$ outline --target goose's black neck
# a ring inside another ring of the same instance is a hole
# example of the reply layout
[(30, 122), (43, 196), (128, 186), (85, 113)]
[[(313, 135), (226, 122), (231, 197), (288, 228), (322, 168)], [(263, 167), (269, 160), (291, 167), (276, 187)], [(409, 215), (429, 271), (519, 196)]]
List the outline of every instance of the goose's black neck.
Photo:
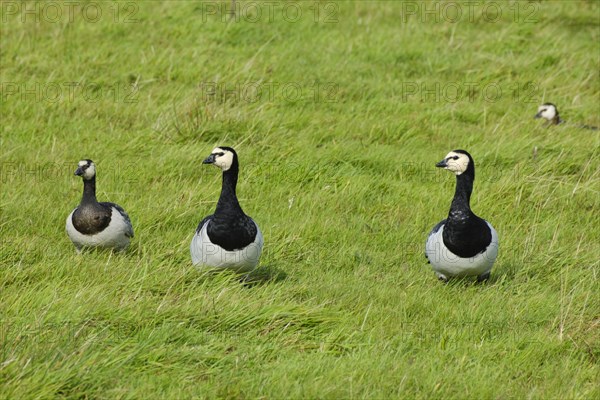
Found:
[(236, 189), (239, 171), (239, 166), (236, 160), (227, 171), (224, 171), (222, 175), (222, 188), (215, 212), (215, 216), (222, 215), (242, 215), (244, 214), (236, 195)]
[(491, 242), (492, 238), (491, 230), (486, 221), (480, 218), (473, 213), (470, 208), (470, 197), (472, 192), (474, 180), (474, 167), (471, 159), (471, 164), (465, 172), (457, 176), (457, 181), (455, 195), (450, 210), (448, 218), (446, 221), (442, 235), (444, 245), (455, 255), (462, 258), (474, 257), (487, 249)]
[(451, 205), (449, 215), (449, 219), (463, 219), (471, 216), (470, 199), (472, 193), (474, 180), (474, 170), (468, 169), (468, 170), (457, 176), (455, 193)]
[(564, 120), (562, 120), (557, 111), (557, 113), (553, 119), (551, 121), (552, 124), (556, 125), (560, 124), (564, 122)]
[(95, 176), (89, 180), (83, 179), (84, 185), (84, 189), (82, 198), (81, 203), (82, 204), (96, 203), (97, 202), (96, 195), (96, 178)]

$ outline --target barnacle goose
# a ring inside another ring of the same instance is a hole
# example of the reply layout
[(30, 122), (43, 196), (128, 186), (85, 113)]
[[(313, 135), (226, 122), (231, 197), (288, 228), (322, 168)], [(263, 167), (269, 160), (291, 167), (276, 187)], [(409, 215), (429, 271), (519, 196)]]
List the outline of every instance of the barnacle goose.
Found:
[[(538, 111), (533, 118), (537, 119), (540, 118), (544, 119), (548, 122), (548, 126), (553, 125), (557, 125), (567, 123), (560, 116), (557, 108), (555, 104), (551, 103), (545, 103), (538, 107)], [(580, 128), (594, 130), (598, 130), (598, 127), (586, 125), (576, 125)]]
[(443, 168), (455, 173), (457, 179), (455, 192), (447, 219), (440, 221), (432, 230), (427, 238), (425, 255), (439, 279), (445, 281), (452, 277), (477, 276), (478, 282), (489, 278), (491, 269), (497, 257), (499, 244), (497, 234), (491, 224), (477, 216), (471, 211), (470, 201), (475, 175), (475, 167), (473, 159), (469, 153), (463, 150), (453, 150), (443, 160), (437, 163), (436, 167)]
[(538, 107), (538, 111), (534, 117), (536, 119), (542, 118), (549, 122), (549, 125), (557, 125), (566, 122), (560, 118), (557, 108), (553, 103), (545, 103)]
[(84, 187), (82, 199), (78, 207), (73, 210), (66, 220), (66, 229), (69, 236), (79, 253), (85, 247), (96, 247), (109, 248), (119, 251), (126, 249), (134, 235), (133, 229), (128, 215), (119, 205), (107, 202), (98, 202), (96, 198), (96, 167), (92, 160), (87, 159), (79, 162), (75, 174), (83, 178)]
[(222, 190), (214, 214), (205, 217), (199, 224), (190, 246), (191, 257), (193, 265), (223, 269), (228, 269), (240, 272), (246, 272), (255, 268), (259, 261), (263, 245), (263, 237), (257, 223), (243, 212), (236, 195), (236, 188), (239, 170), (238, 156), (233, 148), (220, 146), (214, 149), (210, 155), (204, 160), (202, 164), (212, 164), (222, 170)]

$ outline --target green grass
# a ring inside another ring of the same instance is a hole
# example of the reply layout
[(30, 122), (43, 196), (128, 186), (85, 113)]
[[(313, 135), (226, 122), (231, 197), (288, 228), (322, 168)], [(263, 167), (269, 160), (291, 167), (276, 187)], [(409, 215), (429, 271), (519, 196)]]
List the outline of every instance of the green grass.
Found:
[[(555, 101), (566, 120), (600, 126), (600, 82), (599, 75), (600, 7), (596, 1), (517, 3), (521, 13), (515, 22), (514, 3), (500, 3), (504, 16), (495, 23), (485, 21), (476, 7), (474, 19), (453, 24), (408, 17), (400, 2), (360, 2), (318, 3), (319, 10), (331, 12), (338, 22), (314, 21), (314, 2), (300, 3), (304, 12), (296, 23), (284, 20), (279, 2), (273, 17), (251, 22), (252, 14), (226, 24), (197, 1), (142, 2), (138, 3), (104, 3), (103, 17), (93, 24), (76, 13), (73, 21), (25, 20), (3, 1), (0, 56), (2, 136), (1, 141), (0, 398), (8, 398), (484, 398), (591, 399), (600, 397), (599, 198), (600, 184), (599, 133), (567, 125), (549, 128), (532, 118), (540, 102)], [(475, 212), (492, 222), (500, 236), (500, 253), (489, 283), (478, 285), (470, 281), (438, 282), (423, 258), (424, 241), (431, 227), (446, 215), (454, 188), (453, 175), (433, 167), (449, 150), (468, 149), (478, 165), (472, 205)], [(188, 246), (198, 221), (213, 210), (221, 187), (218, 171), (200, 164), (216, 145), (233, 145), (240, 155), (241, 175), (238, 190), (244, 210), (259, 223), (266, 239), (263, 256), (252, 282), (242, 282), (231, 274), (204, 274), (191, 267)], [(99, 251), (77, 255), (65, 232), (64, 220), (81, 198), (82, 183), (72, 172), (81, 158), (92, 158), (98, 166), (98, 198), (120, 203), (130, 214), (137, 235), (125, 255)], [(297, 92), (274, 91), (253, 101), (236, 94), (206, 96), (206, 88), (213, 84), (240, 93), (259, 81), (264, 92), (276, 84)], [(434, 94), (475, 82), (480, 86), (455, 101)], [(500, 86), (503, 93), (492, 100), (484, 90)], [(405, 92), (416, 85), (435, 92)], [(133, 9), (137, 23), (123, 22)], [(80, 84), (70, 96), (68, 82)]]

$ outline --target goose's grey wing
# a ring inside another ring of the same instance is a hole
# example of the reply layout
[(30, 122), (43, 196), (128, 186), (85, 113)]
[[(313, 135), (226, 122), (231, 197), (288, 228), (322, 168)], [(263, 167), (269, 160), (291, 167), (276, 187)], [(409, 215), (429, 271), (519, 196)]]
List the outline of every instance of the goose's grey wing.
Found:
[(102, 202), (101, 205), (113, 208), (117, 210), (124, 219), (128, 227), (128, 231), (125, 233), (127, 237), (133, 238), (134, 236), (133, 228), (131, 222), (131, 221), (126, 211), (120, 206), (114, 203), (106, 202)]
[[(428, 236), (428, 239), (434, 234), (438, 232), (441, 227), (446, 223), (446, 219), (444, 219), (434, 226), (432, 230), (430, 232)], [(427, 259), (428, 263), (430, 262), (427, 256), (427, 253), (424, 253), (425, 258)]]

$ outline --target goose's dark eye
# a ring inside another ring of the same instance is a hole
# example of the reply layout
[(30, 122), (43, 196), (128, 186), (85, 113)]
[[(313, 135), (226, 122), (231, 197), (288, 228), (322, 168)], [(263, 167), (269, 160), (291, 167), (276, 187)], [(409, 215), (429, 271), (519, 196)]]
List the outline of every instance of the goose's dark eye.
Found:
[(460, 158), (457, 156), (453, 156), (452, 158), (453, 160), (457, 160)]
[(219, 157), (224, 156), (225, 153), (221, 152), (216, 155)]

